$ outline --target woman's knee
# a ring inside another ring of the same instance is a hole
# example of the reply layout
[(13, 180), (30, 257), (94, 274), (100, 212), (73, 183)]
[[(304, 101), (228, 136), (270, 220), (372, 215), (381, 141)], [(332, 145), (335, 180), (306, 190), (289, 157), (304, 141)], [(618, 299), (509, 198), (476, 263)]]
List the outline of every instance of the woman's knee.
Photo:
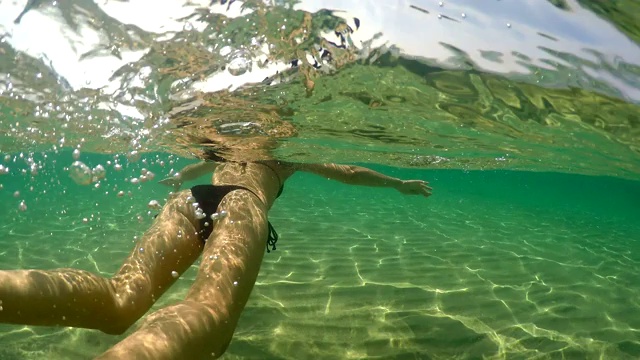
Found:
[(99, 327), (99, 330), (107, 334), (114, 335), (121, 335), (135, 323), (136, 319), (125, 308), (120, 305), (115, 297), (112, 301), (102, 309), (103, 315), (106, 315), (107, 320)]
[(110, 321), (104, 324), (104, 326), (100, 330), (107, 334), (116, 335), (121, 335), (137, 322), (148, 309), (141, 311), (141, 309), (134, 306), (123, 305), (116, 302), (111, 310), (112, 315)]

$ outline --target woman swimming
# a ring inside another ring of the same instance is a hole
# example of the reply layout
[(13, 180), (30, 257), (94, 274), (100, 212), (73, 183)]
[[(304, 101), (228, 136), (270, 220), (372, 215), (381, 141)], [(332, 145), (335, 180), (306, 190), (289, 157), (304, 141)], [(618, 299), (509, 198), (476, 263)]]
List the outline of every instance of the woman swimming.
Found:
[(54, 326), (68, 326), (97, 329), (110, 334), (122, 334), (148, 311), (157, 299), (202, 255), (197, 275), (184, 300), (151, 313), (142, 320), (138, 329), (99, 357), (99, 359), (194, 359), (222, 356), (231, 340), (237, 323), (255, 283), (265, 251), (265, 243), (270, 240), (269, 249), (273, 249), (277, 236), (268, 222), (267, 215), (287, 179), (296, 172), (305, 171), (347, 184), (394, 188), (403, 194), (431, 196), (431, 189), (426, 182), (419, 180), (405, 181), (387, 176), (364, 167), (332, 164), (298, 164), (269, 160), (264, 161), (236, 162), (218, 158), (185, 167), (177, 176), (162, 181), (178, 190), (182, 183), (213, 172), (212, 184), (177, 192), (172, 195), (151, 226), (138, 242), (118, 272), (109, 279), (86, 271), (73, 269), (0, 271), (0, 323)]

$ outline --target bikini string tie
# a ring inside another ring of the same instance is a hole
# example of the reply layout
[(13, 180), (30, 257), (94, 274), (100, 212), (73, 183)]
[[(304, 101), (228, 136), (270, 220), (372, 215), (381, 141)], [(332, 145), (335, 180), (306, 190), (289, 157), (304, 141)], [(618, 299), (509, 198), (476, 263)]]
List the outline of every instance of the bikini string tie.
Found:
[[(270, 253), (272, 249), (273, 250), (276, 250), (276, 243), (278, 239), (279, 236), (270, 222), (268, 222), (268, 229), (269, 233), (267, 241), (267, 253)], [(271, 245), (271, 250), (269, 248)]]

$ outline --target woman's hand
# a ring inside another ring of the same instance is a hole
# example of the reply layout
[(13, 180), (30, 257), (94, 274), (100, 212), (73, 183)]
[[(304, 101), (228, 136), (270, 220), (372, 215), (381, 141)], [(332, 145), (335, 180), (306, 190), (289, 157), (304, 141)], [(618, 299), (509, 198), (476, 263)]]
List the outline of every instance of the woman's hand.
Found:
[(180, 188), (182, 184), (182, 180), (180, 175), (176, 174), (175, 176), (168, 177), (159, 181), (159, 183), (168, 186), (173, 187), (173, 191), (178, 191)]
[(395, 188), (400, 192), (407, 195), (420, 195), (428, 197), (432, 194), (432, 187), (428, 186), (428, 182), (420, 180), (407, 180), (402, 182)]

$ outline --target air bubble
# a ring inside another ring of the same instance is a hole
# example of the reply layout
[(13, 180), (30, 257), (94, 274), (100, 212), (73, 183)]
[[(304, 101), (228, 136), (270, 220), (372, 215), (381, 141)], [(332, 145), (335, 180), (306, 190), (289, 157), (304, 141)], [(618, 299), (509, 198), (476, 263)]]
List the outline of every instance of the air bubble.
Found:
[(240, 55), (232, 59), (227, 66), (227, 69), (231, 75), (235, 76), (239, 76), (245, 74), (251, 68), (252, 64), (251, 60), (244, 57), (244, 56)]
[(27, 206), (25, 202), (23, 201), (21, 201), (19, 205), (19, 210), (21, 211), (25, 211), (27, 210)]
[(134, 150), (127, 155), (127, 159), (131, 162), (136, 162), (140, 160), (140, 155), (138, 151)]
[(118, 197), (123, 197), (125, 195), (124, 191), (119, 191), (117, 194)]
[(161, 207), (160, 203), (156, 200), (152, 200), (147, 204), (148, 208), (153, 209), (157, 209), (161, 208)]
[(233, 284), (235, 286), (239, 285), (238, 284), (238, 281), (234, 281)]
[(73, 154), (72, 152), (72, 156), (74, 160), (78, 160), (80, 157), (81, 153), (79, 149), (74, 149)]
[(15, 191), (13, 195), (15, 197), (13, 198), (18, 198), (20, 196), (20, 192), (19, 191)]
[(139, 250), (140, 253), (144, 253), (144, 248), (140, 247)]
[(92, 181), (95, 182), (96, 182), (106, 177), (106, 169), (100, 164), (98, 165), (92, 169)]
[(139, 184), (140, 180), (137, 178), (132, 178), (130, 181), (131, 183), (135, 185)]
[(177, 278), (179, 277), (179, 273), (176, 271), (172, 271), (171, 274), (173, 278)]
[(122, 170), (122, 165), (117, 163), (115, 165), (114, 163), (114, 168), (117, 172), (118, 171)]
[(0, 175), (3, 175), (9, 173), (9, 168), (2, 165), (0, 165)]
[(74, 182), (80, 185), (87, 185), (91, 184), (93, 177), (91, 169), (83, 163), (79, 161), (75, 161), (69, 169), (69, 174)]
[(229, 46), (225, 46), (220, 49), (219, 54), (224, 57), (228, 55), (232, 52), (232, 48)]

